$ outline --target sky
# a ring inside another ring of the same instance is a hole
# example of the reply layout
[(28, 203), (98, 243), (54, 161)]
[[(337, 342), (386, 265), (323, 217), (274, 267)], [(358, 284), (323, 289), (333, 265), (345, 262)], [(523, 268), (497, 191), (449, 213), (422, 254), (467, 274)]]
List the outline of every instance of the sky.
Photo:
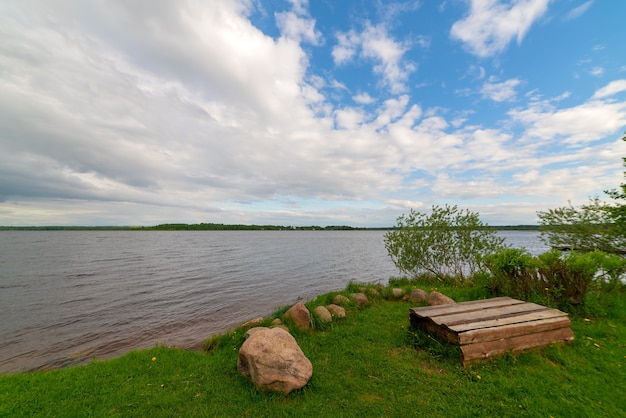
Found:
[(626, 128), (626, 1), (577, 0), (441, 0), (402, 1), (362, 0), (108, 0), (0, 0), (0, 225), (152, 225), (164, 223), (240, 223), (244, 224), (390, 226), (411, 209), (428, 213), (432, 206), (454, 205), (479, 213), (482, 221), (490, 225), (537, 224), (537, 211), (585, 202), (624, 182), (622, 162), (626, 145), (621, 139)]

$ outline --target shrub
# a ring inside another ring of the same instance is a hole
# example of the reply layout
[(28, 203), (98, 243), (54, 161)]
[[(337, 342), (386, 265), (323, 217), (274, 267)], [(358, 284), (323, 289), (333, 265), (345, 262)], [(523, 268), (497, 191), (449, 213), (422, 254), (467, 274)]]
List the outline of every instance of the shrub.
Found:
[(585, 296), (595, 284), (601, 290), (610, 291), (622, 285), (621, 279), (626, 271), (626, 260), (618, 256), (597, 251), (585, 253), (571, 252), (563, 253), (555, 249), (535, 257), (522, 249), (505, 249), (485, 257), (485, 264), (490, 273), (483, 281), (492, 295), (503, 295), (534, 302), (565, 308), (569, 305), (578, 305), (584, 302)]
[(428, 273), (442, 280), (453, 276), (463, 281), (465, 277), (473, 275), (483, 267), (483, 259), (486, 255), (504, 247), (504, 239), (497, 236), (495, 231), (491, 230), (479, 220), (478, 213), (459, 209), (456, 205), (442, 207), (432, 206), (432, 213), (428, 215), (411, 210), (407, 216), (403, 215), (398, 218), (396, 229), (385, 233), (385, 246), (396, 267), (403, 273), (415, 277)]
[(524, 249), (508, 248), (489, 255), (485, 259), (485, 264), (491, 275), (486, 278), (486, 285), (492, 295), (505, 295), (526, 300), (534, 299), (537, 294), (537, 290), (542, 288), (537, 275), (537, 260)]
[(599, 251), (595, 251), (589, 254), (594, 261), (598, 269), (597, 276), (598, 283), (602, 290), (609, 292), (614, 291), (625, 285), (622, 279), (626, 273), (626, 260), (625, 258), (615, 254), (609, 254)]

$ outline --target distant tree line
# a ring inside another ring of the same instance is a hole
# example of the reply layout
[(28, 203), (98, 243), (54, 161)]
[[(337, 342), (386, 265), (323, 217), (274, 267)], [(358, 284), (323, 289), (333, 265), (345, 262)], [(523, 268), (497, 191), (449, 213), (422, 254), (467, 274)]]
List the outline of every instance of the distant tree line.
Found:
[[(278, 231), (291, 230), (305, 230), (309, 231), (316, 230), (324, 231), (341, 230), (380, 230), (384, 231), (398, 229), (398, 226), (388, 227), (355, 227), (344, 225), (329, 225), (324, 227), (315, 225), (307, 226), (257, 225), (233, 224), (211, 223), (190, 224), (180, 223), (170, 223), (151, 226), (0, 226), (0, 231), (14, 230), (25, 231), (61, 231), (65, 230), (70, 231), (150, 231), (157, 230), (164, 231), (181, 230), (212, 231), (261, 230), (274, 230)], [(485, 226), (489, 229), (494, 230), (537, 230), (541, 227), (538, 225), (510, 225), (508, 226)]]
[(170, 223), (151, 226), (0, 226), (0, 230), (40, 231), (49, 230), (53, 231), (66, 230), (79, 231), (84, 230), (95, 231), (152, 231), (156, 230), (163, 231), (181, 230), (212, 231), (263, 230), (364, 230), (381, 229), (385, 230), (389, 228), (371, 228), (355, 227), (343, 225), (332, 225), (323, 227), (314, 225), (306, 226), (257, 225), (233, 224), (211, 223), (190, 224), (180, 223)]

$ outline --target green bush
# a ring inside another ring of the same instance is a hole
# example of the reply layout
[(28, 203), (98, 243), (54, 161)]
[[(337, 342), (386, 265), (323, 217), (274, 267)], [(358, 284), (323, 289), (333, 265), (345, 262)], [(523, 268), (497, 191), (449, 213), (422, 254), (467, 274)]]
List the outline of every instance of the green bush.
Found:
[(486, 277), (486, 285), (492, 295), (500, 296), (505, 295), (526, 300), (536, 299), (538, 295), (538, 290), (543, 288), (537, 273), (537, 260), (524, 249), (508, 248), (489, 255), (485, 259), (485, 264), (491, 275)]
[(411, 210), (407, 216), (403, 215), (398, 218), (396, 229), (385, 233), (385, 246), (396, 267), (403, 273), (413, 277), (431, 274), (443, 281), (452, 277), (465, 281), (466, 278), (481, 270), (483, 266), (483, 258), (488, 254), (504, 248), (504, 240), (480, 221), (478, 213), (459, 209), (456, 205), (442, 207), (432, 206), (432, 213), (428, 215)]
[(622, 280), (626, 272), (626, 258), (620, 256), (615, 254), (610, 254), (599, 251), (595, 251), (590, 254), (594, 261), (598, 269), (598, 273), (597, 281), (602, 290), (609, 292), (614, 291), (621, 287), (624, 287)]
[(611, 291), (624, 286), (621, 280), (626, 270), (626, 260), (618, 256), (597, 251), (583, 253), (573, 252), (563, 253), (557, 250), (550, 251), (535, 257), (522, 249), (505, 249), (485, 257), (485, 264), (490, 274), (482, 279), (492, 295), (504, 295), (566, 309), (571, 305), (579, 305), (583, 303), (588, 292), (594, 288), (600, 291)]

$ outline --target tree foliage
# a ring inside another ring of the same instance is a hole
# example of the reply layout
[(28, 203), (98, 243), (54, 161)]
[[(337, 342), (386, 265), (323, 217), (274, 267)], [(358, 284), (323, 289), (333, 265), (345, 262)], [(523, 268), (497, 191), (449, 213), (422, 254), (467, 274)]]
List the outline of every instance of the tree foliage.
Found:
[(453, 276), (462, 280), (483, 268), (483, 260), (486, 255), (504, 247), (504, 239), (497, 236), (496, 232), (480, 221), (478, 213), (459, 209), (456, 205), (443, 207), (433, 206), (430, 215), (411, 210), (408, 215), (401, 215), (397, 220), (396, 228), (385, 234), (385, 246), (395, 265), (402, 273), (416, 277), (425, 273), (434, 275), (440, 279)]
[[(617, 253), (626, 250), (626, 183), (622, 183), (619, 188), (604, 191), (613, 201), (605, 202), (596, 197), (588, 203), (579, 207), (569, 206), (537, 212), (541, 225), (542, 237), (544, 241), (553, 247), (564, 247), (584, 251), (600, 250), (611, 253)], [(623, 163), (626, 168), (626, 158), (623, 158)], [(626, 142), (626, 132), (622, 139)]]
[(613, 207), (597, 198), (593, 198), (588, 204), (579, 207), (569, 206), (537, 212), (540, 221), (542, 239), (551, 246), (555, 248), (564, 248), (583, 251), (599, 250), (611, 253), (619, 252), (626, 247), (626, 238), (623, 232), (623, 225), (616, 223), (613, 214)]

